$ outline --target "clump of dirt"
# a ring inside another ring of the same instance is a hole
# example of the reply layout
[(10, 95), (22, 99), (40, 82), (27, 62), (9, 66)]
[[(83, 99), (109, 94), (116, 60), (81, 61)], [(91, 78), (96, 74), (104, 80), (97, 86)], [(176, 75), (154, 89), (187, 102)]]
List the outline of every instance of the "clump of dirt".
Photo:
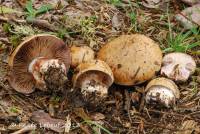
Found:
[(50, 66), (52, 67), (49, 67), (47, 71), (45, 72), (44, 76), (44, 80), (47, 86), (47, 88), (51, 90), (52, 91), (59, 91), (64, 89), (65, 87), (66, 81), (67, 83), (67, 78), (65, 73), (63, 71), (61, 67), (60, 68), (54, 67)]

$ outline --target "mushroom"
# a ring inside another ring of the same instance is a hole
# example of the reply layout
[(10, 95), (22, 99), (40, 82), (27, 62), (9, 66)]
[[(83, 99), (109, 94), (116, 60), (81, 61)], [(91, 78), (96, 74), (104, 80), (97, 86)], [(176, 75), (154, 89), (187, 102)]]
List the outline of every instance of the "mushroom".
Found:
[(157, 44), (151, 39), (144, 35), (138, 34), (134, 34), (132, 35), (123, 35), (115, 39), (107, 44), (101, 48), (99, 52), (97, 57), (102, 60), (106, 62), (111, 68), (113, 72), (116, 84), (128, 86), (142, 83), (150, 79), (154, 76), (156, 72), (160, 70), (162, 59), (162, 52), (158, 44)]
[(163, 64), (161, 70), (161, 75), (164, 75), (171, 79), (172, 79), (176, 81), (180, 81), (182, 82), (187, 81), (187, 80), (191, 74), (193, 74), (195, 72), (196, 64), (193, 58), (189, 55), (184, 53), (176, 52), (174, 53), (170, 53), (164, 56), (163, 60)]
[(73, 83), (73, 87), (76, 89), (79, 88), (81, 89), (81, 93), (85, 96), (89, 96), (89, 95), (94, 93), (101, 98), (105, 98), (106, 97), (108, 92), (108, 88), (112, 85), (113, 81), (114, 81), (113, 74), (110, 68), (104, 61), (98, 60), (90, 60), (92, 61), (85, 62), (80, 64), (76, 69), (72, 79)]
[(67, 78), (66, 77), (66, 73), (67, 73), (70, 66), (71, 59), (70, 56), (70, 50), (69, 50), (67, 45), (60, 39), (52, 35), (42, 34), (38, 34), (40, 35), (36, 35), (29, 37), (22, 42), (14, 51), (9, 58), (9, 59), (8, 63), (11, 70), (9, 75), (9, 79), (8, 80), (11, 86), (17, 91), (26, 94), (32, 93), (36, 87), (37, 88), (42, 90), (46, 90), (49, 88), (53, 90), (56, 89), (60, 88), (65, 82)]
[(95, 54), (94, 52), (90, 47), (86, 46), (79, 46), (81, 47), (75, 46), (73, 46), (69, 49), (71, 49), (71, 53), (72, 61), (71, 66), (73, 67), (77, 67), (80, 63), (89, 61), (94, 59), (95, 58)]
[(147, 103), (150, 104), (154, 103), (159, 104), (163, 106), (168, 107), (168, 108), (174, 106), (176, 104), (176, 100), (180, 98), (180, 91), (179, 91), (177, 86), (176, 85), (172, 80), (162, 77), (159, 77), (161, 78), (158, 78), (151, 80), (148, 84), (145, 89), (146, 94), (146, 98), (145, 98)]

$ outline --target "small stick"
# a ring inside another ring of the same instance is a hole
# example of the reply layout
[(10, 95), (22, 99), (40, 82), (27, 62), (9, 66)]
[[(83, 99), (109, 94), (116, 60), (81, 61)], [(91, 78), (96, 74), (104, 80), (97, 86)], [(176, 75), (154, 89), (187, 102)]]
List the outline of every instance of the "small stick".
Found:
[(129, 93), (126, 89), (125, 92), (125, 109), (128, 113), (128, 116), (131, 123), (132, 123), (132, 120), (130, 114), (130, 104), (131, 106), (130, 102), (131, 104), (130, 95)]
[(33, 19), (21, 20), (13, 18), (9, 18), (1, 16), (0, 17), (0, 21), (2, 21), (10, 23), (15, 22), (15, 23), (26, 24), (26, 23), (35, 25), (35, 26), (47, 29), (54, 32), (58, 31), (58, 30), (55, 26), (51, 24), (46, 20), (35, 19), (35, 18)]
[(36, 129), (36, 126), (34, 125), (28, 125), (23, 128), (15, 132), (11, 133), (12, 134), (22, 134)]

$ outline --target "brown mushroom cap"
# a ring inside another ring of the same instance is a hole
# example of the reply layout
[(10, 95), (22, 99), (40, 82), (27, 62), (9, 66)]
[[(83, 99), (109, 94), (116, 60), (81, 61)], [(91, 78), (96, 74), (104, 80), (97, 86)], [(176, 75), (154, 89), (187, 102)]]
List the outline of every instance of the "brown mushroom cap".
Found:
[(86, 79), (90, 79), (90, 75), (92, 78), (92, 74), (94, 77), (98, 77), (99, 81), (100, 82), (108, 87), (112, 85), (113, 81), (114, 81), (113, 74), (110, 68), (104, 61), (98, 60), (90, 60), (92, 61), (82, 63), (77, 67), (74, 75), (72, 80), (74, 88), (78, 87), (79, 89), (81, 86), (81, 81), (85, 80)]
[(70, 57), (70, 50), (69, 50), (67, 45), (60, 39), (55, 36), (51, 35), (43, 34), (38, 34), (40, 35), (35, 35), (28, 38), (19, 45), (11, 55), (9, 58), (8, 64), (9, 64), (11, 71), (9, 79), (9, 82), (14, 89), (19, 92), (26, 94), (33, 92), (35, 87), (36, 82), (33, 76), (28, 70), (29, 65), (34, 59), (39, 57), (43, 57), (51, 59), (57, 59), (65, 64), (67, 70), (69, 69), (71, 60)]
[(89, 61), (94, 59), (95, 58), (95, 54), (94, 52), (90, 47), (86, 46), (79, 46), (81, 47), (75, 46), (73, 46), (70, 48), (71, 52), (72, 61), (71, 66), (74, 67), (78, 66), (80, 63)]
[(146, 93), (152, 86), (161, 86), (166, 87), (171, 90), (172, 90), (177, 99), (181, 98), (180, 97), (180, 92), (177, 86), (172, 80), (162, 77), (158, 78), (151, 80), (148, 84), (145, 89)]
[(106, 62), (111, 68), (113, 72), (115, 80), (115, 83), (122, 85), (128, 85), (126, 86), (138, 84), (150, 79), (154, 76), (156, 72), (160, 70), (162, 59), (162, 52), (158, 44), (157, 44), (151, 39), (144, 35), (138, 34), (135, 34), (131, 35), (123, 35), (115, 39), (107, 44), (99, 51), (98, 55), (98, 59), (100, 59)]

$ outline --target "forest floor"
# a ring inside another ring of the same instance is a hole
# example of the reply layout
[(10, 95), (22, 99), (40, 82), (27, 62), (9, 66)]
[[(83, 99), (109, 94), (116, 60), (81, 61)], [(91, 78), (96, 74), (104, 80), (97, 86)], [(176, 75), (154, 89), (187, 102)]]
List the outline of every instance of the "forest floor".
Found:
[[(17, 133), (58, 133), (56, 132), (73, 134), (80, 133), (90, 134), (95, 133), (109, 134), (113, 133), (122, 134), (192, 134), (196, 134), (200, 133), (200, 55), (200, 31), (198, 28), (184, 29), (179, 22), (175, 20), (175, 15), (179, 13), (189, 6), (178, 0), (167, 0), (163, 1), (155, 0), (151, 0), (151, 4), (145, 4), (145, 1), (135, 0), (44, 0), (36, 0), (26, 3), (26, 0), (0, 0), (0, 101), (0, 133), (5, 134), (16, 132)], [(104, 102), (94, 107), (83, 104), (76, 95), (68, 95), (61, 93), (47, 93), (38, 90), (29, 95), (24, 95), (13, 90), (9, 85), (6, 79), (6, 75), (8, 71), (7, 59), (9, 55), (25, 37), (39, 33), (44, 33), (56, 35), (61, 38), (69, 45), (87, 45), (97, 52), (107, 42), (120, 35), (124, 34), (141, 33), (151, 38), (159, 43), (164, 54), (177, 51), (187, 53), (193, 56), (197, 64), (196, 72), (184, 83), (177, 83), (181, 93), (181, 96), (174, 108), (157, 108), (146, 105), (144, 99), (144, 89), (147, 83), (130, 87), (126, 87), (114, 85), (109, 89), (109, 95)], [(64, 124), (66, 128), (61, 128), (57, 126), (48, 127), (32, 120), (32, 113), (38, 110), (42, 110), (46, 113), (41, 112), (41, 117), (45, 115), (42, 123), (50, 120), (59, 123)], [(195, 43), (199, 43), (198, 45), (187, 47)]]

